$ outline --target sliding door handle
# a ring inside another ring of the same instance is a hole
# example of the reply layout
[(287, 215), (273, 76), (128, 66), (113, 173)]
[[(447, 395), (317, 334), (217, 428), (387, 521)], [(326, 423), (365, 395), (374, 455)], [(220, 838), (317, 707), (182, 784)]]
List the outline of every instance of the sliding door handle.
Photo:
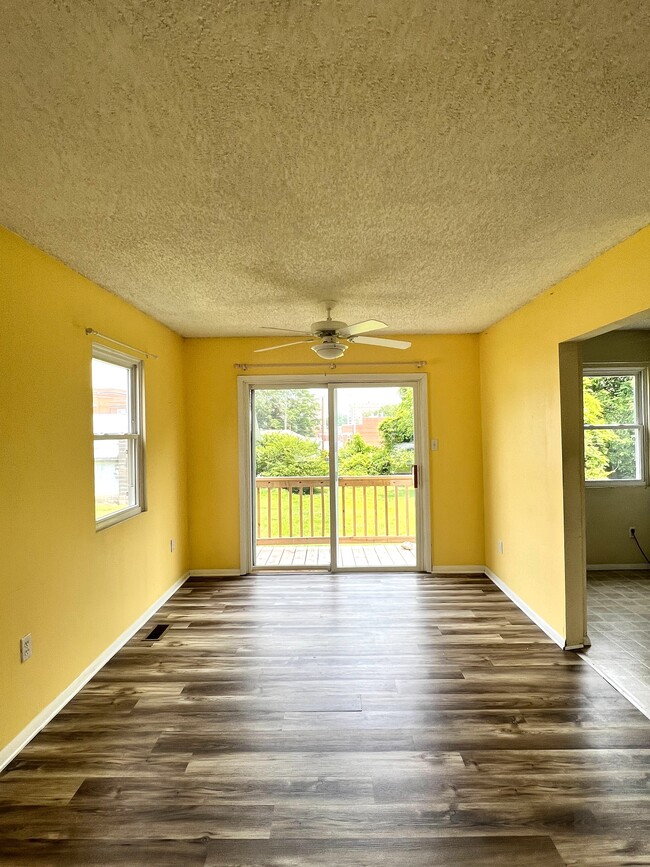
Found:
[(414, 464), (413, 467), (413, 485), (416, 490), (418, 487), (418, 466)]

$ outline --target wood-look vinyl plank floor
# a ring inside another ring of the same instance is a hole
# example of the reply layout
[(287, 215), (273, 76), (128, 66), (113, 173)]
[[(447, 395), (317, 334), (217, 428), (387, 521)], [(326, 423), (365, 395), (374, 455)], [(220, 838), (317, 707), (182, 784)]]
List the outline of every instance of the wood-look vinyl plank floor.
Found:
[(317, 839), (295, 840), (271, 840), (151, 841), (136, 840), (124, 843), (71, 840), (42, 842), (34, 841), (27, 855), (19, 843), (9, 842), (5, 849), (8, 859), (4, 863), (17, 867), (46, 867), (54, 864), (83, 865), (87, 867), (116, 867), (127, 864), (131, 867), (332, 867), (404, 867), (467, 867), (492, 867), (501, 863), (531, 867), (560, 867), (565, 864), (548, 836), (489, 837), (476, 835), (471, 837), (471, 857), (466, 838), (447, 838), (408, 840), (401, 838), (362, 841)]
[[(483, 576), (378, 575), (262, 575), (224, 579), (191, 579), (0, 775), (0, 865), (99, 865), (219, 867), (461, 867), (505, 864), (524, 867), (650, 865), (650, 722), (577, 656), (560, 651)], [(144, 640), (155, 622), (172, 624), (158, 643)]]

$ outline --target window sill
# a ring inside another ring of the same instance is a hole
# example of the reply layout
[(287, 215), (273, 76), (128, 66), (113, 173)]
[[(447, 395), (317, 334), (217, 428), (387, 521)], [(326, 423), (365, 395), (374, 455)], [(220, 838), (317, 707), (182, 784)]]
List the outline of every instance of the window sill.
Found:
[(600, 481), (591, 481), (585, 480), (585, 488), (598, 488), (605, 489), (615, 487), (646, 487), (647, 485), (646, 480), (622, 480)]
[(128, 507), (98, 520), (96, 520), (96, 532), (123, 522), (144, 512), (143, 506), (138, 505), (136, 506)]

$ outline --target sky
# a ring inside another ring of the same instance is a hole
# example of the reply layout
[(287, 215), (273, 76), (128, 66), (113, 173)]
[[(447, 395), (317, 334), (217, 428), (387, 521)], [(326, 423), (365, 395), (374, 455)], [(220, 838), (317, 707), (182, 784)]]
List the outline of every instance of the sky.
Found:
[(92, 361), (92, 382), (94, 388), (111, 388), (127, 390), (129, 372), (127, 368), (105, 362), (99, 359), (94, 358)]
[[(337, 389), (337, 408), (340, 413), (348, 413), (354, 408), (361, 408), (365, 409), (374, 406), (378, 408), (392, 403), (399, 404), (400, 400), (399, 387), (390, 386), (374, 387), (342, 387)], [(326, 394), (326, 389), (309, 389), (317, 398), (322, 394)]]

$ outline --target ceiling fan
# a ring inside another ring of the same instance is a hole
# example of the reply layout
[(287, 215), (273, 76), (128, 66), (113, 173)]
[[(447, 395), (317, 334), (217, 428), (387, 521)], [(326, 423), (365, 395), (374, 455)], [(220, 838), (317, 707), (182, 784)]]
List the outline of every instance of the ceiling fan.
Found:
[(327, 305), (327, 319), (312, 323), (309, 331), (297, 331), (293, 329), (262, 326), (267, 330), (273, 330), (308, 335), (305, 339), (255, 350), (255, 352), (263, 352), (270, 351), (304, 343), (317, 343), (310, 348), (320, 357), (329, 360), (339, 358), (346, 352), (349, 344), (357, 343), (373, 345), (396, 349), (407, 349), (411, 346), (411, 342), (384, 338), (363, 336), (369, 332), (375, 331), (388, 327), (386, 323), (372, 319), (349, 325), (344, 322), (331, 319), (332, 305)]

